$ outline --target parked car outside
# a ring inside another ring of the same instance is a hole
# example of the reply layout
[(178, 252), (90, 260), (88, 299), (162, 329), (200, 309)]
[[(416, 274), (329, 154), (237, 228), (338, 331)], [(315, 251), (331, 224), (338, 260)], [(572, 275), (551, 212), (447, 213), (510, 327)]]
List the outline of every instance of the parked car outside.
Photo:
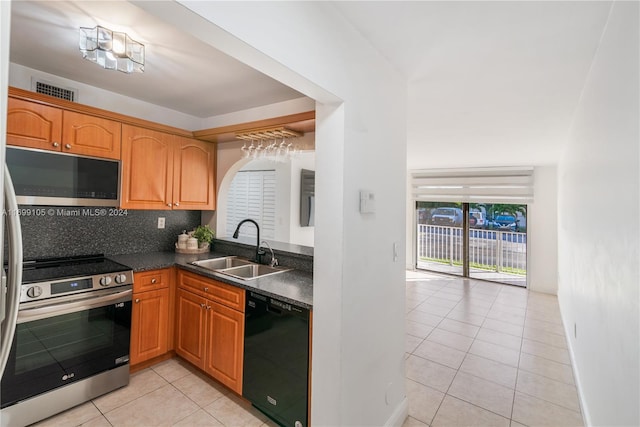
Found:
[(488, 222), (487, 220), (484, 212), (476, 211), (472, 211), (474, 212), (469, 212), (469, 223), (470, 227), (475, 228), (484, 228), (486, 227)]
[(493, 228), (501, 230), (517, 231), (517, 221), (515, 217), (511, 215), (498, 215), (493, 222)]
[(463, 219), (463, 213), (462, 209), (453, 207), (443, 207), (434, 209), (432, 212), (431, 217), (431, 224), (434, 225), (447, 226), (458, 227), (462, 227)]

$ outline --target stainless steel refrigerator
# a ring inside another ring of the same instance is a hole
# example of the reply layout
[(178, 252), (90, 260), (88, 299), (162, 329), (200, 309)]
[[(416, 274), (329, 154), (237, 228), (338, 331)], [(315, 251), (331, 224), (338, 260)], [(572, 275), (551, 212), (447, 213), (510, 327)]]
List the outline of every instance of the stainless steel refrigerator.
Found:
[[(9, 172), (5, 165), (4, 172), (4, 205), (2, 213), (4, 218), (7, 246), (0, 248), (1, 258), (7, 262), (3, 263), (2, 278), (2, 284), (0, 288), (0, 379), (4, 372), (11, 348), (13, 337), (15, 332), (20, 294), (20, 286), (22, 279), (22, 265), (23, 261), (21, 228), (15, 193)], [(6, 247), (7, 252), (3, 253)]]

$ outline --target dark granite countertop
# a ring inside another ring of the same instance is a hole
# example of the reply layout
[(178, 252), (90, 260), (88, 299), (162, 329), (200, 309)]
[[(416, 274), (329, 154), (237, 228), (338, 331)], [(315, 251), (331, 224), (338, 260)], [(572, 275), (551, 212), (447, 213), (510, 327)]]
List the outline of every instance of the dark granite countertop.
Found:
[(156, 252), (152, 253), (143, 253), (116, 255), (109, 256), (110, 259), (130, 267), (136, 272), (165, 268), (175, 266), (216, 280), (279, 299), (311, 309), (313, 301), (313, 279), (311, 272), (295, 269), (274, 275), (266, 276), (250, 280), (236, 279), (230, 276), (218, 273), (190, 264), (192, 261), (226, 256), (230, 254), (212, 252), (194, 255), (180, 254), (172, 252)]

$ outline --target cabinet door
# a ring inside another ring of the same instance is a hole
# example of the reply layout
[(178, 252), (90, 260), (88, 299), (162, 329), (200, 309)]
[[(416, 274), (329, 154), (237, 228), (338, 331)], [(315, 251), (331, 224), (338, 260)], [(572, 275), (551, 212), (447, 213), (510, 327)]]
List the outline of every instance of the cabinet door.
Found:
[(52, 107), (13, 98), (8, 98), (7, 123), (7, 144), (47, 150), (60, 151), (60, 145), (62, 133), (62, 110)]
[(207, 358), (205, 371), (238, 394), (242, 393), (243, 354), (244, 346), (244, 314), (214, 302), (209, 302), (207, 319), (208, 325)]
[(122, 178), (121, 207), (128, 209), (154, 209), (161, 210), (171, 209), (171, 199), (173, 176), (173, 169), (172, 165), (173, 151), (172, 137), (167, 134), (127, 125), (122, 125)]
[(173, 201), (174, 209), (211, 210), (215, 209), (215, 145), (211, 143), (175, 136), (176, 143), (173, 162), (174, 166)]
[(119, 160), (121, 153), (121, 124), (118, 122), (69, 111), (63, 111), (62, 152), (67, 152), (76, 154), (116, 159)]
[(176, 332), (175, 349), (176, 353), (199, 368), (203, 369), (205, 364), (205, 338), (207, 305), (205, 299), (192, 293), (179, 288), (176, 297)]
[(130, 360), (130, 364), (133, 365), (166, 353), (168, 350), (168, 332), (169, 288), (155, 291), (151, 291), (133, 294), (133, 299), (131, 341)]

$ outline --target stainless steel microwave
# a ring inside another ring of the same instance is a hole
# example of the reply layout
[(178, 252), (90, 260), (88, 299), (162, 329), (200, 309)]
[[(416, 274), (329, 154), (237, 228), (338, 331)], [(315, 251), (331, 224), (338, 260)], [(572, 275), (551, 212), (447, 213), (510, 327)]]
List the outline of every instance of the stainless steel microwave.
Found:
[(6, 161), (15, 189), (18, 204), (29, 205), (94, 206), (103, 206), (118, 207), (120, 202), (120, 161), (31, 149), (7, 146), (6, 151)]

